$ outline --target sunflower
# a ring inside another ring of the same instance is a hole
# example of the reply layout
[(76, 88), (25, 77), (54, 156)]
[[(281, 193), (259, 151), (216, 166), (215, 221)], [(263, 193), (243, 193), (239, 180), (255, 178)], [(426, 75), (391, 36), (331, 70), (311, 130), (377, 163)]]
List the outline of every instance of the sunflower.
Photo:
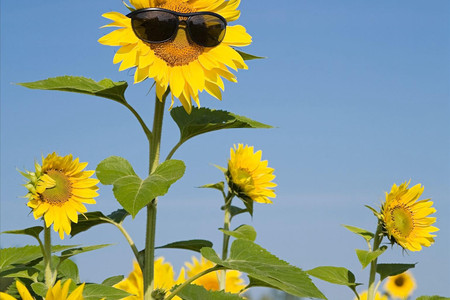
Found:
[(26, 204), (33, 209), (33, 214), (36, 219), (43, 217), (48, 228), (54, 223), (54, 230), (59, 233), (61, 239), (64, 239), (64, 233), (70, 234), (71, 230), (71, 222), (78, 223), (78, 213), (85, 213), (87, 210), (83, 203), (92, 204), (96, 203), (93, 198), (98, 196), (96, 184), (100, 181), (91, 177), (95, 171), (82, 171), (88, 163), (79, 163), (78, 157), (74, 160), (71, 154), (63, 157), (53, 153), (43, 159), (42, 166), (35, 162), (35, 172), (21, 172), (29, 181), (25, 186), (29, 192), (25, 197), (30, 201)]
[[(381, 295), (378, 291), (375, 295), (375, 300), (388, 300), (388, 297), (385, 295)], [(359, 294), (360, 300), (367, 300), (368, 298), (368, 291), (365, 291)], [(357, 300), (356, 296), (354, 299), (355, 300)]]
[[(181, 269), (178, 279), (174, 280), (175, 274), (172, 265), (164, 262), (164, 258), (161, 257), (155, 260), (154, 269), (155, 277), (154, 288), (164, 293), (171, 290), (172, 287), (185, 281), (185, 274), (184, 269)], [(133, 295), (123, 298), (123, 300), (142, 300), (144, 296), (143, 275), (139, 265), (137, 262), (134, 262), (134, 266), (133, 270), (126, 279), (113, 286), (117, 288), (121, 289)], [(176, 299), (181, 300), (178, 296), (173, 298)]]
[[(47, 300), (83, 300), (84, 298), (82, 295), (84, 287), (84, 283), (76, 288), (69, 296), (69, 288), (71, 284), (71, 280), (70, 279), (65, 282), (63, 286), (61, 286), (61, 280), (57, 282), (53, 287), (49, 288), (46, 295), (44, 299)], [(16, 281), (16, 286), (19, 293), (22, 299), (23, 300), (34, 300), (30, 293), (24, 285), (20, 281)], [(0, 299), (5, 300), (15, 300), (15, 298), (0, 291)]]
[(406, 272), (401, 274), (389, 277), (384, 287), (385, 289), (391, 296), (403, 299), (405, 299), (410, 296), (417, 286), (413, 277), (410, 272)]
[(427, 247), (434, 243), (434, 235), (430, 233), (440, 230), (430, 225), (436, 222), (436, 218), (427, 216), (437, 211), (432, 207), (433, 203), (430, 199), (418, 200), (424, 189), (420, 184), (418, 184), (408, 189), (409, 182), (405, 182), (399, 186), (393, 185), (390, 193), (386, 193), (386, 200), (381, 209), (381, 213), (380, 217), (384, 227), (385, 232), (392, 243), (396, 243), (405, 249), (413, 251), (420, 251), (423, 245)]
[[(241, 277), (241, 272), (234, 270), (228, 270), (226, 273), (226, 285), (225, 291), (232, 293), (239, 293), (246, 286), (243, 279)], [(220, 271), (216, 271), (207, 274), (199, 278), (193, 282), (193, 284), (200, 285), (209, 290), (216, 291), (220, 290), (218, 277)], [(214, 267), (215, 264), (209, 261), (202, 257), (200, 261), (193, 257), (192, 259), (192, 263), (186, 263), (188, 277), (191, 277), (201, 272)]]
[[(170, 85), (173, 106), (173, 96), (178, 98), (189, 114), (192, 108), (192, 98), (199, 107), (199, 92), (205, 91), (221, 101), (221, 89), (224, 90), (224, 84), (221, 77), (233, 82), (237, 82), (236, 77), (228, 68), (235, 70), (248, 68), (241, 56), (233, 47), (248, 46), (251, 42), (251, 37), (242, 25), (226, 26), (226, 33), (222, 42), (214, 47), (203, 47), (192, 42), (187, 36), (185, 30), (178, 30), (175, 39), (162, 43), (147, 43), (137, 37), (133, 31), (130, 18), (118, 12), (103, 13), (103, 17), (114, 21), (105, 27), (118, 27), (120, 28), (100, 38), (99, 42), (104, 45), (121, 47), (114, 56), (114, 64), (121, 62), (120, 71), (136, 66), (133, 82), (137, 83), (149, 78), (155, 78), (157, 96), (160, 100)], [(241, 13), (237, 9), (241, 0), (130, 0), (131, 4), (137, 9), (153, 7), (162, 8), (183, 13), (202, 12), (206, 11), (219, 14), (229, 23), (238, 19)]]
[(254, 154), (254, 148), (246, 145), (245, 147), (241, 144), (239, 144), (237, 149), (235, 144), (233, 148), (230, 149), (230, 159), (228, 162), (228, 168), (226, 175), (228, 183), (232, 191), (239, 197), (245, 199), (249, 199), (256, 202), (263, 203), (273, 203), (268, 197), (275, 198), (276, 196), (274, 192), (271, 188), (277, 186), (275, 183), (271, 182), (276, 176), (272, 174), (274, 169), (267, 167), (268, 163), (267, 161), (261, 161), (262, 152), (258, 151)]

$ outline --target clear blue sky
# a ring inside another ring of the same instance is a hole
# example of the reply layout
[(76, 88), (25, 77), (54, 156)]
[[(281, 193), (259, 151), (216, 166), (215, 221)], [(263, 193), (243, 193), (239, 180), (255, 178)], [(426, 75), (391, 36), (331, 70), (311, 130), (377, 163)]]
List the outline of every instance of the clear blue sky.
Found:
[[(413, 271), (419, 287), (414, 295), (435, 294), (450, 296), (450, 217), (450, 103), (450, 2), (446, 0), (422, 1), (409, 0), (389, 1), (309, 0), (271, 1), (242, 1), (240, 24), (244, 25), (253, 37), (253, 44), (243, 50), (269, 59), (249, 62), (249, 70), (238, 72), (238, 84), (227, 83), (222, 103), (203, 94), (202, 106), (230, 111), (278, 127), (271, 130), (232, 130), (208, 134), (189, 141), (174, 157), (186, 161), (187, 173), (159, 203), (156, 240), (158, 245), (182, 239), (202, 238), (212, 240), (220, 249), (222, 218), (218, 193), (195, 187), (222, 180), (222, 174), (210, 164), (225, 165), (232, 145), (236, 143), (250, 144), (263, 151), (263, 156), (275, 170), (278, 196), (272, 205), (255, 205), (255, 217), (237, 217), (233, 225), (252, 224), (258, 231), (257, 242), (288, 262), (306, 269), (322, 265), (345, 266), (355, 273), (359, 282), (367, 283), (369, 272), (361, 270), (353, 249), (364, 249), (365, 242), (339, 225), (348, 224), (374, 230), (377, 222), (364, 205), (378, 206), (392, 184), (411, 179), (412, 184), (421, 183), (425, 186), (424, 196), (433, 198), (439, 230), (435, 245), (418, 253), (403, 253), (397, 246), (388, 250), (381, 260), (385, 262), (419, 263)], [(23, 180), (16, 169), (32, 169), (34, 160), (55, 150), (62, 155), (72, 153), (94, 169), (101, 160), (112, 155), (124, 156), (141, 176), (145, 176), (148, 158), (146, 140), (138, 124), (127, 110), (114, 102), (84, 95), (30, 90), (12, 84), (62, 75), (80, 75), (99, 80), (106, 78), (129, 81), (127, 99), (150, 123), (153, 107), (153, 96), (147, 94), (151, 81), (133, 86), (131, 72), (121, 71), (111, 62), (117, 48), (99, 45), (96, 40), (109, 31), (98, 27), (109, 23), (100, 14), (111, 11), (127, 12), (121, 1), (1, 1), (1, 230), (19, 229), (38, 225), (25, 205)], [(110, 248), (77, 256), (82, 281), (100, 281), (110, 276), (128, 273), (132, 267), (132, 255), (123, 238), (114, 228), (103, 225), (64, 243), (77, 244), (118, 243)], [(88, 208), (108, 213), (119, 208), (109, 187), (101, 186), (97, 205)], [(166, 153), (178, 139), (178, 130), (166, 113), (162, 150)], [(141, 249), (143, 245), (145, 214), (141, 212), (134, 221), (124, 222)], [(352, 299), (351, 290), (314, 280), (330, 299)], [(158, 251), (178, 269), (193, 254), (175, 250)], [(34, 242), (26, 237), (2, 236), (1, 247), (19, 246)]]

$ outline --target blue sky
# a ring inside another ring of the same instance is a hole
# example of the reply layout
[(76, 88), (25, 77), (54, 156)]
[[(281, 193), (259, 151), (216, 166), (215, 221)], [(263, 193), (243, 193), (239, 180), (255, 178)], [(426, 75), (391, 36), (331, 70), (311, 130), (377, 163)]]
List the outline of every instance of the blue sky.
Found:
[[(421, 183), (425, 186), (424, 197), (433, 198), (439, 230), (435, 245), (418, 253), (404, 253), (397, 247), (388, 250), (382, 257), (383, 262), (419, 263), (413, 271), (418, 287), (414, 295), (435, 294), (450, 296), (450, 236), (449, 232), (450, 192), (450, 2), (444, 0), (426, 1), (405, 1), (294, 0), (279, 2), (262, 0), (241, 2), (242, 17), (235, 23), (244, 25), (253, 37), (252, 45), (242, 50), (269, 58), (249, 63), (249, 70), (237, 72), (238, 84), (227, 82), (222, 103), (204, 94), (201, 98), (202, 106), (230, 111), (275, 126), (272, 130), (234, 130), (212, 133), (193, 139), (181, 147), (174, 158), (185, 160), (187, 167), (186, 174), (159, 203), (156, 240), (158, 245), (184, 239), (200, 238), (212, 240), (220, 250), (222, 218), (219, 193), (195, 188), (201, 185), (223, 180), (222, 174), (210, 164), (226, 165), (230, 147), (236, 143), (245, 143), (263, 151), (263, 156), (276, 171), (277, 197), (272, 205), (255, 205), (254, 219), (244, 216), (236, 218), (234, 225), (251, 224), (258, 232), (257, 242), (278, 256), (297, 266), (307, 269), (322, 265), (344, 266), (353, 271), (359, 282), (368, 283), (368, 270), (362, 271), (353, 249), (364, 249), (365, 242), (339, 225), (348, 224), (374, 230), (377, 222), (364, 205), (378, 206), (392, 184), (411, 180), (412, 184)], [(32, 169), (34, 160), (54, 151), (62, 155), (72, 153), (94, 169), (101, 160), (112, 155), (126, 157), (142, 177), (146, 174), (148, 156), (145, 136), (129, 112), (113, 101), (77, 94), (28, 90), (13, 84), (62, 75), (80, 75), (99, 80), (106, 78), (128, 81), (127, 100), (151, 123), (154, 95), (148, 93), (151, 80), (133, 86), (132, 72), (121, 71), (111, 62), (117, 48), (100, 45), (96, 40), (109, 31), (100, 27), (108, 23), (100, 14), (111, 11), (127, 12), (121, 1), (86, 1), (66, 2), (48, 1), (1, 1), (1, 230), (18, 229), (38, 225), (25, 205), (23, 181), (16, 169)], [(63, 240), (69, 244), (117, 243), (108, 248), (77, 257), (82, 281), (100, 281), (110, 276), (128, 273), (132, 267), (132, 255), (120, 233), (110, 226), (102, 225), (79, 237)], [(98, 204), (87, 209), (109, 213), (119, 208), (109, 187), (101, 186)], [(141, 212), (134, 221), (128, 220), (124, 223), (141, 249), (144, 242), (145, 213)], [(166, 112), (162, 150), (166, 154), (178, 139), (178, 130)], [(316, 285), (331, 299), (352, 299), (350, 290), (315, 280)], [(178, 269), (193, 254), (175, 250), (158, 251)], [(14, 237), (1, 235), (1, 247), (19, 246), (34, 242), (26, 237)]]

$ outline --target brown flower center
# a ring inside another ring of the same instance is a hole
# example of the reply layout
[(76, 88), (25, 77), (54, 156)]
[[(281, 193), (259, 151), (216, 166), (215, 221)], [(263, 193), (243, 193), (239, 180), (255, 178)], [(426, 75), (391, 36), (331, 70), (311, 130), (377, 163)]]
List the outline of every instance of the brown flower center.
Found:
[(56, 182), (55, 186), (51, 188), (47, 188), (41, 195), (41, 200), (50, 204), (55, 205), (61, 205), (69, 200), (72, 195), (71, 190), (72, 192), (72, 185), (69, 179), (62, 170), (49, 169), (46, 173), (49, 176)]
[[(174, 39), (163, 43), (153, 44), (148, 44), (150, 48), (154, 51), (155, 55), (165, 61), (170, 67), (186, 65), (195, 60), (203, 53), (204, 47), (201, 46), (194, 43), (188, 38), (186, 25), (180, 24)], [(168, 1), (163, 4), (158, 6), (159, 7), (182, 13), (186, 13), (195, 12), (195, 9), (186, 3), (177, 1)], [(185, 18), (181, 18), (182, 21)]]
[(400, 276), (396, 278), (394, 282), (396, 286), (401, 287), (404, 285), (405, 280), (403, 276)]

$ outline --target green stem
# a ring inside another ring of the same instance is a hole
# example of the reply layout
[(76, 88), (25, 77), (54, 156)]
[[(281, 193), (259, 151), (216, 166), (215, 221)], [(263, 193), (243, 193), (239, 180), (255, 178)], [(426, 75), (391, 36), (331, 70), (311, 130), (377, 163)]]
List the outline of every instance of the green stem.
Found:
[(152, 133), (149, 129), (144, 121), (138, 113), (131, 105), (126, 102), (122, 104), (125, 105), (133, 114), (139, 122), (146, 135), (147, 139), (150, 141), (152, 138)]
[[(147, 206), (147, 215), (146, 236), (143, 274), (144, 280), (144, 300), (151, 300), (154, 283), (154, 260), (155, 240), (156, 224), (157, 200), (155, 197)], [(165, 100), (169, 92), (166, 92), (161, 100), (161, 102), (156, 96), (155, 103), (154, 118), (152, 136), (149, 140), (150, 144), (149, 174), (151, 174), (157, 167), (159, 163), (162, 128), (164, 112)]]
[[(375, 298), (375, 294), (376, 290), (375, 285), (375, 281), (377, 266), (377, 259), (376, 259), (371, 262), (371, 264), (369, 281), (368, 300), (374, 300)], [(372, 251), (376, 251), (379, 247), (383, 238), (382, 231), (382, 225), (383, 224), (379, 223), (375, 234), (373, 244)]]
[[(230, 208), (233, 197), (232, 193), (227, 193), (229, 194), (225, 197), (224, 216), (224, 230), (229, 231), (230, 227), (231, 217)], [(223, 237), (222, 260), (226, 260), (228, 257), (228, 248), (230, 237), (230, 236), (224, 233)], [(225, 290), (226, 286), (226, 270), (224, 269), (220, 274), (219, 282), (220, 284), (220, 290)]]
[(201, 272), (194, 276), (190, 278), (177, 287), (168, 297), (164, 298), (164, 300), (170, 300), (178, 294), (181, 290), (194, 281), (199, 278), (209, 273), (220, 270), (224, 269), (223, 267), (219, 266), (216, 265), (216, 266)]
[(44, 277), (47, 288), (51, 288), (53, 285), (53, 274), (51, 260), (51, 229), (44, 224), (44, 251), (43, 255), (44, 261)]
[(174, 154), (179, 147), (184, 143), (180, 140), (172, 149), (168, 155), (167, 154), (166, 160), (167, 160), (171, 159)]

